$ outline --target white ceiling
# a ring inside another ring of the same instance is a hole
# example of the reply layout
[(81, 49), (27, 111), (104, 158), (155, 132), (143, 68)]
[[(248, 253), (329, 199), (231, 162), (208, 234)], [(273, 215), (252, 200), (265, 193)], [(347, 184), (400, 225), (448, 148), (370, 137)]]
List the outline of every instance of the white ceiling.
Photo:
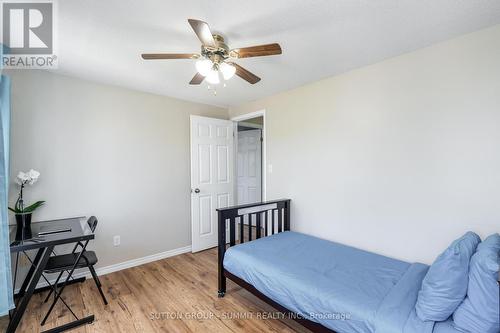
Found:
[[(58, 0), (58, 37), (59, 73), (203, 103), (224, 106), (235, 105), (267, 96), (317, 80), (369, 64), (463, 34), (500, 23), (500, 0), (252, 0), (82, 0)], [(213, 32), (222, 33), (231, 48), (279, 42), (284, 50), (281, 56), (242, 59), (237, 62), (263, 79), (258, 84), (251, 85), (237, 77), (230, 80), (226, 88), (219, 87), (217, 97), (208, 92), (206, 84), (191, 87), (188, 83), (195, 73), (194, 60), (166, 60), (144, 61), (139, 57), (142, 52), (199, 52), (200, 44), (186, 18), (202, 19), (209, 23)]]

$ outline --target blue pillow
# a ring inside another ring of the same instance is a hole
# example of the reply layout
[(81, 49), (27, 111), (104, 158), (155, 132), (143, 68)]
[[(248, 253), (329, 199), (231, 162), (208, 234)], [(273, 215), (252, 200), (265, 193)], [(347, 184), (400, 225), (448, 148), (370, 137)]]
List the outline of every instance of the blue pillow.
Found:
[(454, 327), (465, 332), (500, 333), (500, 306), (499, 302), (500, 296), (498, 282), (500, 266), (500, 234), (493, 234), (479, 245), (477, 251), (472, 257), (470, 265), (469, 280), (467, 296), (463, 302), (453, 314)]
[(466, 295), (468, 283), (468, 275), (470, 258), (474, 253), (481, 240), (479, 236), (472, 232), (468, 232), (463, 236), (456, 240), (441, 254), (438, 257), (429, 269), (422, 283), (415, 308), (417, 315), (421, 320), (428, 321), (443, 321), (450, 317), (464, 299)]

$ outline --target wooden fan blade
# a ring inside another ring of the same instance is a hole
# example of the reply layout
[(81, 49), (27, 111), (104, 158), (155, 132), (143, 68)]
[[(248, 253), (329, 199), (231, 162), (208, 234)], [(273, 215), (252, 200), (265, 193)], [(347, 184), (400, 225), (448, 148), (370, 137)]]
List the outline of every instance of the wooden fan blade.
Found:
[(206, 22), (194, 19), (188, 19), (188, 21), (194, 31), (202, 43), (203, 45), (207, 46), (216, 47), (216, 44), (212, 34), (208, 25)]
[(148, 60), (171, 59), (195, 59), (199, 57), (199, 55), (197, 54), (192, 53), (174, 54), (163, 53), (161, 54), (143, 54), (141, 55), (143, 59)]
[(237, 75), (248, 82), (252, 84), (254, 84), (260, 81), (262, 79), (260, 78), (244, 68), (235, 63), (229, 63), (232, 65), (236, 68), (236, 72), (235, 74)]
[(246, 58), (251, 57), (266, 56), (282, 54), (282, 51), (280, 45), (276, 43), (272, 43), (274, 44), (270, 44), (248, 47), (235, 49), (231, 50), (231, 53), (234, 53), (237, 58)]
[(199, 73), (196, 73), (192, 79), (189, 83), (191, 85), (197, 85), (201, 84), (205, 77)]

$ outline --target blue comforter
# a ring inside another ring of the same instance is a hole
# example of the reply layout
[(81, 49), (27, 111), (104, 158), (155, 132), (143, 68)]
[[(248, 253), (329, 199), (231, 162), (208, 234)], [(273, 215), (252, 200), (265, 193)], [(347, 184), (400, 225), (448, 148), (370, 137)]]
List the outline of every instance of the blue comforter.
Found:
[(229, 248), (225, 254), (224, 263), (225, 269), (251, 284), (261, 292), (288, 309), (338, 332), (403, 333), (436, 333), (433, 322), (422, 322), (415, 314), (414, 307), (421, 282), (429, 267), (422, 264), (411, 264), (347, 246), (294, 232), (285, 232)]

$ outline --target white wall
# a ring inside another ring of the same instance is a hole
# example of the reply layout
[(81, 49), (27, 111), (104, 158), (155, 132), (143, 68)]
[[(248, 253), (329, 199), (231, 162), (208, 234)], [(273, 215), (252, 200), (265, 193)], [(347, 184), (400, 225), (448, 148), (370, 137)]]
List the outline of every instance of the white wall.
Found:
[(468, 230), (476, 231), (483, 237), (500, 229), (500, 25), (338, 76), (310, 84), (297, 89), (230, 109), (230, 115), (235, 116), (262, 109), (266, 109), (267, 160), (273, 167), (273, 173), (267, 176), (267, 199), (286, 197), (292, 198), (292, 229), (406, 260), (430, 263), (452, 240)]
[[(76, 79), (40, 71), (27, 70), (7, 72), (12, 78), (12, 112), (11, 179), (21, 170), (35, 169), (41, 172), (40, 180), (35, 186), (26, 190), (28, 201), (42, 199), (47, 201), (46, 205), (36, 212), (35, 219), (40, 220), (82, 215), (96, 215), (99, 219), (96, 239), (92, 247), (96, 249), (100, 260), (99, 266), (106, 266), (141, 257), (191, 245), (190, 232), (190, 176), (189, 114), (226, 118), (228, 110)], [(17, 186), (11, 184), (10, 203), (14, 203), (17, 193)], [(113, 247), (113, 235), (121, 235), (121, 247)]]

